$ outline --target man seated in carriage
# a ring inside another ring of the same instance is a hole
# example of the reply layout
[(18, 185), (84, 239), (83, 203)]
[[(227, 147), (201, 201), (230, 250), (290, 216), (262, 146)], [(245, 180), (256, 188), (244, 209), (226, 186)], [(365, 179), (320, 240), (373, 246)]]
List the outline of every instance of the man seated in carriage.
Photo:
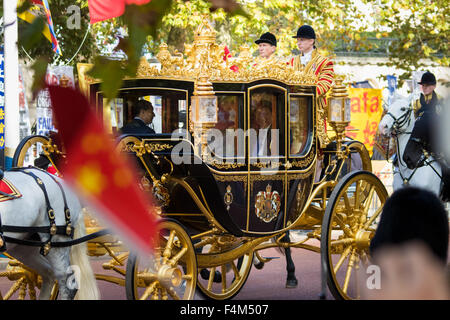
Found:
[(155, 115), (151, 102), (144, 100), (139, 100), (134, 104), (133, 109), (135, 116), (133, 120), (121, 128), (121, 134), (155, 134), (155, 131), (151, 128), (149, 126), (152, 122)]
[(252, 144), (250, 152), (252, 157), (265, 157), (273, 155), (277, 155), (277, 140), (272, 138), (272, 129), (277, 129), (272, 127), (272, 105), (270, 101), (262, 99), (257, 104), (254, 110), (254, 120), (252, 124), (252, 129), (254, 129), (256, 134), (255, 138)]

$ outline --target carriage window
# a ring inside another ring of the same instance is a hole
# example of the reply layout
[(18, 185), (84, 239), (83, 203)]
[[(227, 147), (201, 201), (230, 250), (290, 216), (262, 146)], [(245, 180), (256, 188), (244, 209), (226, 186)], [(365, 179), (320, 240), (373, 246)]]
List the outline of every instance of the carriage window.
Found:
[(154, 129), (156, 133), (161, 133), (162, 131), (162, 120), (163, 116), (162, 107), (162, 97), (160, 96), (146, 96), (141, 99), (143, 99), (152, 103), (153, 107), (153, 110), (155, 115), (150, 126)]
[(114, 127), (122, 127), (123, 125), (123, 99), (121, 98), (115, 98), (110, 102), (111, 116), (111, 126)]
[(153, 129), (156, 133), (171, 133), (178, 129), (186, 129), (186, 124), (187, 120), (186, 113), (186, 106), (187, 92), (180, 90), (171, 90), (155, 89), (122, 89), (118, 98), (110, 102), (110, 107), (106, 106), (106, 100), (101, 97), (98, 102), (103, 110), (103, 114), (105, 125), (111, 127), (113, 132), (119, 133), (121, 128), (131, 122), (137, 115), (134, 109), (135, 104), (140, 100), (145, 100), (152, 103), (154, 116), (151, 122), (148, 126)]
[(305, 150), (308, 143), (308, 135), (310, 130), (309, 126), (310, 110), (309, 104), (311, 100), (310, 97), (304, 97), (291, 96), (290, 99), (289, 124), (289, 149), (290, 155), (301, 155)]
[(222, 95), (218, 97), (218, 121), (215, 128), (220, 130), (233, 129), (237, 129), (239, 125), (237, 115), (238, 117), (238, 97), (229, 95)]
[(243, 123), (243, 113), (244, 95), (242, 94), (237, 95), (231, 94), (218, 93), (218, 120), (214, 127), (214, 129), (211, 133), (215, 136), (208, 139), (210, 149), (211, 149), (218, 158), (241, 157), (244, 159), (245, 155), (245, 134), (243, 130), (238, 130), (244, 128)]
[(270, 157), (283, 155), (284, 147), (284, 131), (283, 120), (285, 109), (285, 95), (283, 91), (270, 87), (263, 87), (252, 90), (250, 96), (250, 128), (249, 132), (250, 140), (250, 157)]

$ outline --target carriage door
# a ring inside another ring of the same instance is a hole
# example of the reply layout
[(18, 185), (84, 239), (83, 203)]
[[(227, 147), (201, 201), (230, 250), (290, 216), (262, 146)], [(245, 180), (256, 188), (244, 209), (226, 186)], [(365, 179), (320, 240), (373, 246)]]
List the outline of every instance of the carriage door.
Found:
[(314, 124), (313, 112), (314, 94), (306, 92), (302, 92), (297, 88), (293, 88), (292, 92), (288, 94), (287, 151), (287, 164), (286, 168), (287, 174), (287, 207), (284, 225), (287, 226), (298, 218), (308, 198), (312, 188), (314, 180), (316, 149), (314, 142)]
[(286, 146), (285, 142), (286, 132), (286, 104), (287, 92), (285, 88), (272, 84), (254, 85), (248, 89), (248, 132), (247, 130), (249, 173), (247, 232), (268, 232), (276, 230), (283, 224), (284, 218), (286, 193), (285, 188), (286, 172), (284, 167), (286, 160)]

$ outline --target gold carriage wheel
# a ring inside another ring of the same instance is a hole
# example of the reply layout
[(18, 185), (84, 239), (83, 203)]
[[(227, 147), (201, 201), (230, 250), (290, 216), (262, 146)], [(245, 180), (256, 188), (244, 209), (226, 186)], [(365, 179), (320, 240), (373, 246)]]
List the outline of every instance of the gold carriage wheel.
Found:
[[(216, 300), (227, 300), (232, 298), (238, 294), (247, 280), (252, 267), (253, 257), (253, 252), (247, 253), (240, 257), (228, 263), (225, 263), (216, 267), (203, 268), (199, 268), (199, 273), (197, 282), (197, 286), (200, 290), (199, 292), (206, 298)], [(209, 252), (198, 254), (204, 256), (207, 260), (208, 253)], [(201, 272), (204, 272), (207, 279), (203, 279)], [(216, 278), (219, 273), (220, 275), (220, 281)], [(223, 255), (226, 256), (227, 252), (223, 252)]]
[(125, 283), (127, 298), (133, 300), (167, 300), (171, 299), (176, 300), (193, 300), (197, 281), (197, 262), (193, 246), (190, 237), (182, 226), (174, 220), (166, 219), (159, 222), (158, 229), (160, 234), (158, 243), (155, 247), (153, 255), (148, 259), (131, 253), (127, 263)]
[(347, 174), (337, 185), (331, 194), (326, 208), (322, 226), (321, 239), (321, 255), (322, 263), (326, 268), (327, 281), (330, 291), (336, 299), (359, 299), (361, 286), (364, 282), (360, 275), (367, 273), (363, 272), (370, 264), (369, 259), (370, 255), (369, 250), (370, 242), (375, 233), (380, 215), (388, 194), (382, 182), (371, 172), (361, 171), (355, 171)]
[(16, 150), (13, 159), (12, 167), (21, 167), (24, 165), (25, 157), (30, 148), (37, 145), (39, 143), (43, 145), (49, 143), (49, 138), (48, 138), (44, 136), (30, 136), (23, 139)]
[[(9, 300), (14, 299), (23, 300), (27, 299), (34, 300), (38, 299), (38, 291), (41, 287), (42, 283), (41, 277), (35, 272), (25, 266), (19, 261), (10, 256), (6, 253), (4, 253), (10, 260), (5, 270), (0, 272), (0, 277), (11, 281), (11, 285), (8, 290), (0, 293), (1, 300)], [(55, 282), (52, 288), (49, 300), (56, 300), (59, 292), (58, 284)]]

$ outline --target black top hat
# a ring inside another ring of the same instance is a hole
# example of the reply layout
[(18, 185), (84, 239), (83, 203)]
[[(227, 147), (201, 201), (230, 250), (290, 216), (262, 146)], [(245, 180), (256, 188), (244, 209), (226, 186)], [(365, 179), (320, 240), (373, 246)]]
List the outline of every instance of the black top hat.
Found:
[(303, 38), (312, 39), (316, 39), (316, 35), (314, 30), (311, 26), (307, 25), (303, 25), (298, 29), (297, 34), (296, 36), (293, 36), (293, 38)]
[(423, 74), (420, 82), (418, 83), (422, 85), (426, 84), (429, 85), (434, 85), (436, 84), (436, 80), (435, 75), (428, 71)]
[(272, 33), (268, 32), (262, 34), (260, 38), (261, 39), (256, 40), (255, 43), (258, 44), (262, 43), (266, 43), (270, 44), (274, 46), (277, 46), (277, 42), (276, 38)]

